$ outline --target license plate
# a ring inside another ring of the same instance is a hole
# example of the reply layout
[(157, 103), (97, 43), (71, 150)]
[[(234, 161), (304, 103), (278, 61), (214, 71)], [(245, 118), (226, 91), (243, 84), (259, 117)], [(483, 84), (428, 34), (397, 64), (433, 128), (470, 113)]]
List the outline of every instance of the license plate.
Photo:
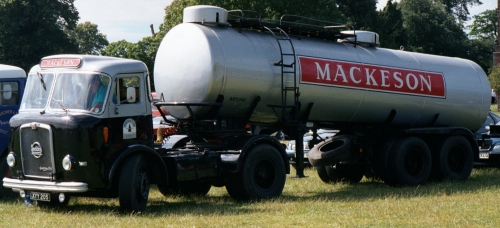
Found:
[(489, 159), (489, 153), (487, 152), (480, 152), (479, 154), (479, 158), (482, 159)]
[(30, 193), (30, 198), (31, 200), (40, 201), (50, 201), (50, 193), (31, 192)]

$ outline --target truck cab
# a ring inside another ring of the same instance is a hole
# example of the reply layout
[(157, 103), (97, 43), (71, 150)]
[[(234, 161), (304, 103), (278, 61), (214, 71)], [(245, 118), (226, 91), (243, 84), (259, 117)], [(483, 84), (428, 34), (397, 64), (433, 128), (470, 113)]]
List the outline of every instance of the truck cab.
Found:
[[(0, 64), (0, 173), (4, 175), (8, 175), (8, 166), (6, 162), (6, 157), (8, 153), (8, 149), (7, 149), (9, 138), (9, 121), (13, 115), (17, 115), (26, 80), (26, 74), (24, 70), (18, 67)], [(10, 189), (6, 189), (2, 186), (0, 186), (0, 198), (12, 195), (12, 191)]]
[(113, 174), (118, 172), (122, 160), (139, 150), (155, 154), (153, 150), (151, 106), (151, 101), (148, 71), (144, 63), (139, 61), (99, 56), (77, 55), (59, 55), (43, 58), (40, 63), (32, 68), (27, 76), (26, 91), (21, 101), (19, 113), (10, 120), (10, 129), (12, 133), (7, 160), (10, 167), (10, 175), (4, 179), (4, 186), (18, 192), (27, 199), (50, 203), (67, 202), (69, 195), (93, 195), (114, 197), (117, 193)]

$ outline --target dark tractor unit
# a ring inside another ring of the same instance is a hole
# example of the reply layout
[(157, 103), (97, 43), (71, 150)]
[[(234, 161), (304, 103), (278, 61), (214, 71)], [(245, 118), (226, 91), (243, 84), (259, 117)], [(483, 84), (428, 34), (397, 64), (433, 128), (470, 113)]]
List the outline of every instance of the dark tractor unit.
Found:
[(209, 143), (201, 149), (190, 148), (166, 150), (156, 143), (153, 134), (150, 82), (146, 65), (139, 61), (108, 57), (77, 55), (60, 55), (43, 58), (29, 73), (26, 90), (22, 100), (20, 111), (10, 121), (12, 135), (9, 154), (6, 159), (10, 167), (10, 176), (3, 179), (3, 186), (11, 188), (30, 201), (36, 201), (41, 204), (55, 205), (66, 204), (71, 196), (119, 197), (120, 207), (125, 210), (141, 211), (145, 209), (151, 184), (156, 184), (163, 194), (206, 194), (212, 186), (226, 186), (230, 194), (237, 199), (260, 199), (279, 196), (284, 186), (286, 175), (289, 171), (285, 150), (276, 139), (263, 135), (250, 135), (246, 133), (233, 134), (231, 142)]

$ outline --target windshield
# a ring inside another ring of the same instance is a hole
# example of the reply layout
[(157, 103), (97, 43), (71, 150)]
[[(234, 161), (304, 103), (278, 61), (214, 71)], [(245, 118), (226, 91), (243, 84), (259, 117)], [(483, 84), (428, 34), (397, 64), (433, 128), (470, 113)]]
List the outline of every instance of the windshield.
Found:
[[(34, 94), (26, 97), (29, 99), (23, 99), (21, 108), (26, 109), (31, 109), (44, 108), (48, 101), (50, 109), (67, 111), (72, 110), (82, 110), (94, 112), (101, 112), (108, 92), (110, 79), (108, 76), (102, 74), (84, 73), (61, 73), (56, 77), (54, 88), (51, 96), (48, 96), (48, 92), (42, 95)], [(31, 87), (32, 91), (39, 90), (46, 91), (38, 84), (36, 84), (36, 78), (31, 75), (27, 84), (27, 92)], [(50, 81), (50, 85), (45, 78), (44, 80), (48, 91), (52, 86), (52, 78)], [(36, 102), (38, 99), (40, 102)]]
[(20, 109), (42, 109), (46, 106), (48, 97), (51, 90), (54, 77), (53, 73), (44, 74), (39, 73), (35, 74), (29, 74), (27, 81), (24, 95), (22, 100)]

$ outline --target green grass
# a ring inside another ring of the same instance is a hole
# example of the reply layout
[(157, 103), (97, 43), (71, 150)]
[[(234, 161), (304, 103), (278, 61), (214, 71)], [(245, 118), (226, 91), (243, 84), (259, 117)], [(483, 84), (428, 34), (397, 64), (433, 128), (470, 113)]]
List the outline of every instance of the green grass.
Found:
[(494, 168), (475, 169), (469, 180), (462, 182), (432, 182), (422, 186), (396, 188), (388, 187), (382, 182), (364, 179), (358, 185), (336, 184), (323, 184), (313, 169), (305, 169), (306, 178), (293, 178), (295, 170), (287, 177), (287, 182), (282, 196), (276, 199), (254, 202), (237, 202), (231, 199), (224, 188), (212, 188), (205, 198), (164, 197), (155, 189), (151, 191), (149, 203), (146, 211), (139, 214), (123, 214), (118, 211), (118, 199), (80, 198), (73, 198), (67, 207), (59, 209), (47, 209), (36, 206), (26, 206), (20, 199), (0, 200), (0, 227), (144, 227), (148, 226), (161, 227), (498, 227), (500, 223), (499, 205), (500, 197), (500, 170)]

